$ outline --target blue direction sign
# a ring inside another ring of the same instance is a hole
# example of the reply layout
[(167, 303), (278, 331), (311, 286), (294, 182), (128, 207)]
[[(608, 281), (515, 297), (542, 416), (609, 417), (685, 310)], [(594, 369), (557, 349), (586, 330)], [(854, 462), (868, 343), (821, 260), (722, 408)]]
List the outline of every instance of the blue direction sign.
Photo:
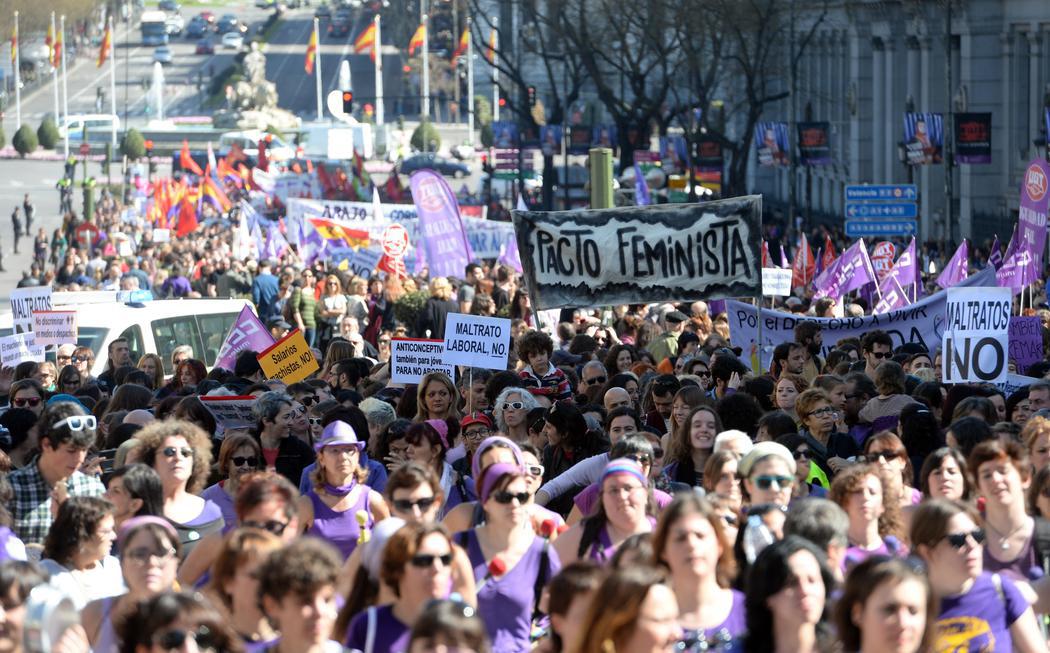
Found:
[(917, 220), (874, 221), (861, 219), (862, 220), (846, 220), (845, 225), (846, 235), (851, 238), (870, 237), (903, 236), (915, 235), (917, 231)]
[(889, 185), (847, 185), (845, 191), (845, 201), (898, 201), (905, 200), (914, 201), (918, 200), (917, 186), (911, 184)]
[(846, 206), (846, 218), (916, 218), (918, 214), (917, 209), (917, 204), (913, 202), (884, 202), (880, 203), (848, 202)]

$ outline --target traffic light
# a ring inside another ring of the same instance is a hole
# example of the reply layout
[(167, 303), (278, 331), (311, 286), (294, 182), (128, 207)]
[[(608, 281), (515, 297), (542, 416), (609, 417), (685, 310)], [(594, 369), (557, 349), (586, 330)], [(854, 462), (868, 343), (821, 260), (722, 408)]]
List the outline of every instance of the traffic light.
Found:
[(506, 98), (501, 97), (498, 101), (499, 106), (502, 108), (502, 107), (506, 107), (507, 103), (507, 102)]
[(348, 115), (352, 114), (353, 110), (353, 92), (348, 90), (342, 92), (342, 107), (343, 113)]
[(537, 101), (536, 86), (528, 86), (527, 89), (527, 98), (528, 106), (532, 107), (536, 105)]

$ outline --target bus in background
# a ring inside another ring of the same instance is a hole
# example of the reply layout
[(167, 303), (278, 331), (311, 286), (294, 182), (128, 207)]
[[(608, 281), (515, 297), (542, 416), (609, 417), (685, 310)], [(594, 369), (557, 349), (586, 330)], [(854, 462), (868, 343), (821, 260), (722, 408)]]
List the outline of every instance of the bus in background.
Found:
[(167, 22), (167, 16), (165, 12), (157, 10), (155, 11), (144, 11), (141, 16), (141, 26), (142, 44), (146, 46), (154, 46), (163, 45), (168, 43)]

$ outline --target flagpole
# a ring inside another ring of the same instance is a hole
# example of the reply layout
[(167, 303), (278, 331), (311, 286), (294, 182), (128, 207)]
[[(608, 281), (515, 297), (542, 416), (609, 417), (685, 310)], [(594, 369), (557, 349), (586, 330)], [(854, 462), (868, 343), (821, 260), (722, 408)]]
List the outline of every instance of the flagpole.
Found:
[[(62, 76), (62, 93), (63, 115), (68, 120), (69, 113), (68, 106), (67, 68), (66, 63), (66, 52), (64, 30), (65, 32), (65, 15), (61, 15), (60, 20), (60, 30), (58, 40), (61, 44), (60, 53), (60, 60)], [(64, 145), (64, 154), (67, 159), (69, 155), (69, 134), (67, 129), (65, 134)]]
[(377, 126), (382, 126), (384, 123), (384, 97), (383, 78), (382, 57), (381, 34), (381, 19), (378, 12), (374, 18), (375, 30), (375, 42), (374, 46), (375, 62), (375, 90), (376, 94), (375, 117)]
[(493, 121), (499, 121), (500, 117), (499, 110), (500, 110), (499, 101), (499, 88), (498, 84), (499, 76), (499, 70), (496, 64), (496, 60), (498, 45), (498, 32), (497, 28), (498, 22), (498, 17), (494, 16), (492, 19), (492, 27), (493, 33), (491, 38), (495, 40), (495, 47), (491, 52), (492, 78), (493, 88), (492, 93), (493, 97), (492, 106), (492, 111)]
[(467, 34), (467, 79), (468, 87), (467, 91), (468, 95), (467, 101), (468, 113), (468, 143), (472, 148), (475, 144), (475, 113), (474, 90), (474, 66), (473, 61), (474, 53), (473, 45), (472, 22), (469, 15), (466, 20)]
[(18, 18), (20, 12), (14, 11), (14, 31), (15, 35), (14, 54), (14, 73), (16, 101), (16, 130), (21, 127), (21, 92), (20, 88), (21, 84), (20, 75), (20, 48), (18, 28), (19, 24)]
[[(52, 39), (49, 51), (49, 63), (52, 67), (53, 87), (54, 112), (56, 123), (64, 127), (60, 109), (59, 96), (59, 90), (58, 67), (55, 61), (54, 50), (56, 43), (55, 39), (57, 34), (54, 12), (51, 12), (50, 29)], [(68, 144), (66, 147), (66, 157), (68, 160)], [(67, 137), (68, 142), (68, 132)]]
[(321, 67), (321, 45), (319, 33), (319, 20), (316, 16), (314, 19), (314, 39), (317, 45), (314, 55), (316, 94), (317, 121), (320, 122), (323, 118), (322, 78)]
[(117, 127), (115, 118), (117, 115), (116, 82), (115, 51), (115, 38), (113, 18), (110, 14), (108, 24), (110, 36), (109, 44), (110, 70), (110, 83), (111, 109), (114, 119), (111, 123), (111, 151), (115, 154), (117, 150)]
[[(429, 120), (430, 110), (429, 87), (429, 31), (428, 16), (425, 12), (421, 19), (424, 26), (424, 38), (422, 46), (422, 68), (423, 66), (421, 120), (425, 121)], [(424, 151), (428, 150), (429, 144), (424, 141)]]

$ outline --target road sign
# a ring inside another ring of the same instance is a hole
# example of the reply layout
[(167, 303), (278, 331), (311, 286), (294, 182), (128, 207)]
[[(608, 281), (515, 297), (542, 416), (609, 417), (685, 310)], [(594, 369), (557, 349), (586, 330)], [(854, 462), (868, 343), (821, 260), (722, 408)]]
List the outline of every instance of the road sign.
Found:
[(917, 205), (913, 202), (881, 202), (877, 203), (857, 202), (846, 202), (846, 218), (914, 218), (918, 217)]
[(896, 220), (890, 221), (857, 219), (859, 220), (846, 220), (845, 225), (846, 235), (850, 238), (896, 236), (908, 236), (917, 234), (917, 220)]
[(899, 184), (897, 185), (847, 185), (845, 191), (845, 200), (850, 201), (864, 201), (881, 200), (885, 201), (904, 200), (910, 200), (914, 201), (918, 199), (917, 187), (912, 184)]

